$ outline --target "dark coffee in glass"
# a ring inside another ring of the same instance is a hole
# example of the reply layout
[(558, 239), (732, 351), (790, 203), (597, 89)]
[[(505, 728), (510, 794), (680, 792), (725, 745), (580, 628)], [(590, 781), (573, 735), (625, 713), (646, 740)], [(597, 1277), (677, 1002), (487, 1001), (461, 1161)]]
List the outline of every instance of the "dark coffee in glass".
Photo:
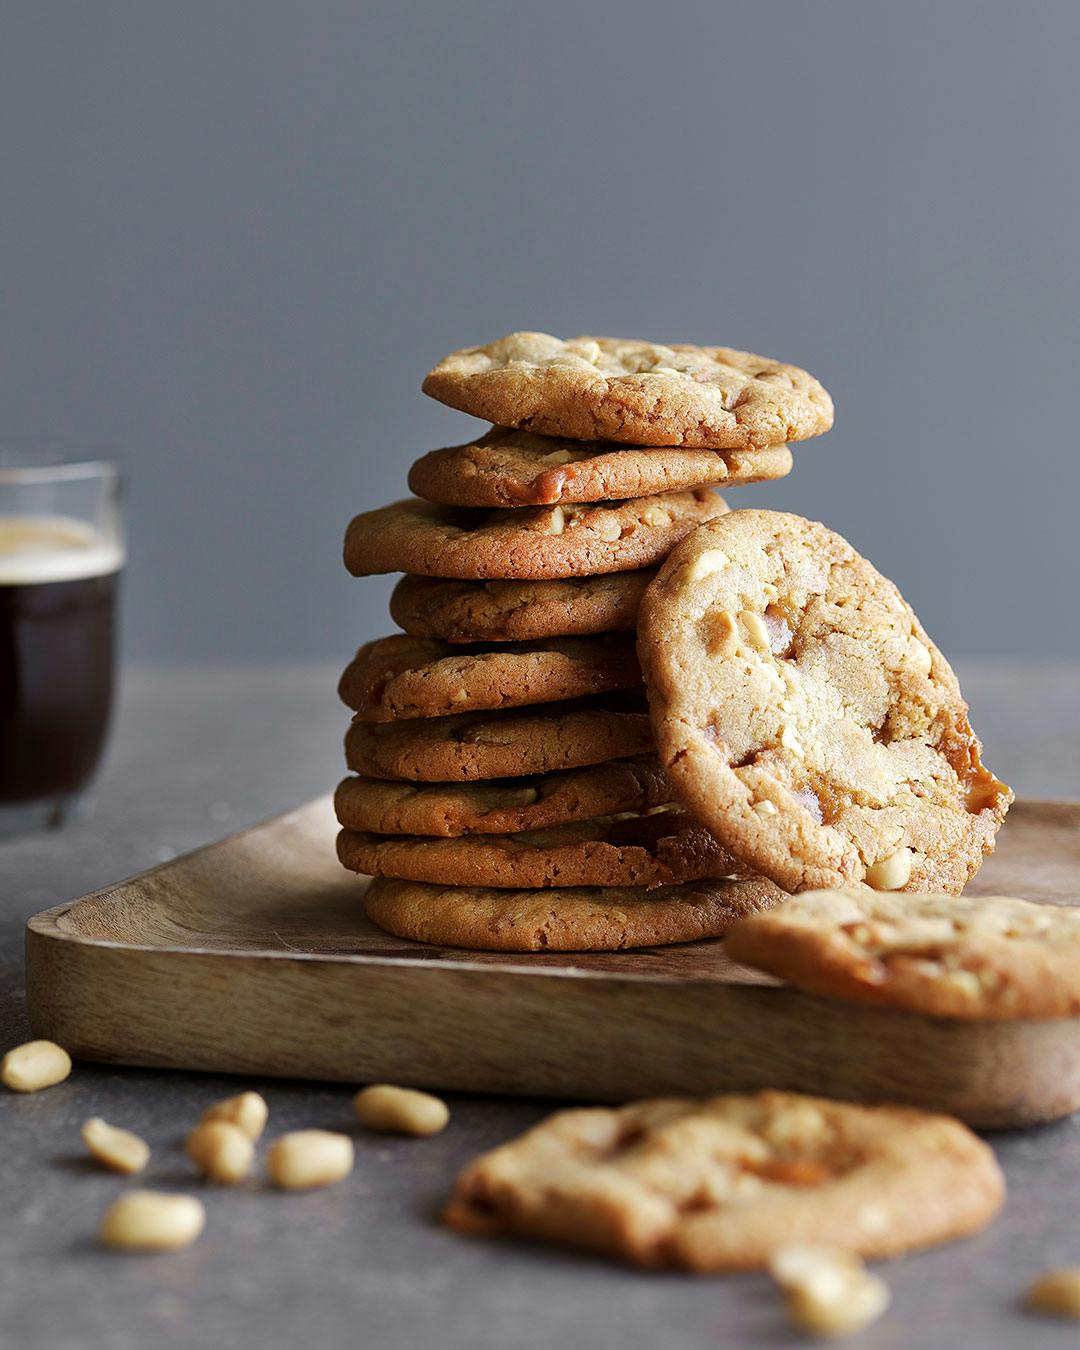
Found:
[(0, 470), (0, 827), (6, 831), (59, 821), (95, 772), (104, 746), (113, 699), (117, 600), (123, 557), (118, 521), (116, 468), (108, 463)]

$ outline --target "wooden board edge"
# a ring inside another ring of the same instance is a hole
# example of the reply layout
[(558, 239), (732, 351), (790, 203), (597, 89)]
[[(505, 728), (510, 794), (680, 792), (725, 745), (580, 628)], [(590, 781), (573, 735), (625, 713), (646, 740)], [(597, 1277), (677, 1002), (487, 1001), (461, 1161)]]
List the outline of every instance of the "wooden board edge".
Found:
[(375, 961), (343, 982), (341, 962), (317, 956), (281, 965), (272, 955), (181, 952), (57, 941), (30, 930), (27, 943), (28, 1008), (34, 1032), (64, 1044), (77, 1058), (154, 1067), (360, 1083), (381, 1079), (446, 1089), (612, 1102), (656, 1095), (737, 1091), (769, 1086), (857, 1100), (890, 1101), (948, 1112), (982, 1127), (1011, 1127), (1056, 1119), (1080, 1108), (1080, 1019), (985, 1023), (953, 1021), (817, 998), (788, 989), (694, 981), (648, 981), (608, 974), (601, 988), (589, 980), (551, 984), (548, 971)]

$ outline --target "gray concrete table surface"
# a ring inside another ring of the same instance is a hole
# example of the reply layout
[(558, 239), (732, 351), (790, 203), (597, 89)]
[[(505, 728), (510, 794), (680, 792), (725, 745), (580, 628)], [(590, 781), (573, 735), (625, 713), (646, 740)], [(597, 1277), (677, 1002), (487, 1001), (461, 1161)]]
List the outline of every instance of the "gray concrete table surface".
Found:
[[(241, 1079), (78, 1065), (68, 1083), (36, 1096), (1, 1093), (3, 1195), (0, 1217), (0, 1345), (6, 1350), (92, 1348), (361, 1346), (377, 1350), (549, 1346), (628, 1350), (793, 1343), (765, 1277), (703, 1279), (672, 1273), (645, 1274), (568, 1252), (464, 1239), (439, 1228), (436, 1214), (460, 1164), (539, 1119), (552, 1103), (450, 1095), (452, 1124), (437, 1140), (407, 1141), (363, 1134), (352, 1119), (349, 1088), (301, 1083), (259, 1083), (271, 1106), (271, 1133), (307, 1125), (346, 1129), (357, 1139), (357, 1169), (345, 1183), (318, 1193), (282, 1195), (255, 1183), (231, 1190), (193, 1187), (205, 1196), (209, 1219), (204, 1237), (186, 1253), (125, 1257), (98, 1249), (94, 1232), (104, 1206), (130, 1182), (98, 1172), (82, 1156), (78, 1126), (92, 1113), (139, 1131), (155, 1149), (146, 1184), (174, 1188), (194, 1186), (178, 1142), (205, 1104), (251, 1083)], [(336, 667), (127, 671), (109, 755), (85, 814), (61, 832), (0, 843), (0, 1042), (7, 1047), (25, 1038), (21, 929), (29, 914), (148, 867), (325, 791), (338, 780), (344, 716), (333, 695)], [(1051, 1264), (1080, 1261), (1080, 1122), (1073, 1120), (1038, 1129), (990, 1136), (1008, 1175), (1010, 1194), (1004, 1216), (978, 1238), (883, 1266), (895, 1294), (892, 1312), (853, 1343), (870, 1347), (1053, 1346), (1075, 1337), (1075, 1330), (1022, 1314), (1017, 1297), (1030, 1276)], [(991, 766), (1025, 795), (1080, 797), (1079, 668), (960, 662), (960, 671)]]

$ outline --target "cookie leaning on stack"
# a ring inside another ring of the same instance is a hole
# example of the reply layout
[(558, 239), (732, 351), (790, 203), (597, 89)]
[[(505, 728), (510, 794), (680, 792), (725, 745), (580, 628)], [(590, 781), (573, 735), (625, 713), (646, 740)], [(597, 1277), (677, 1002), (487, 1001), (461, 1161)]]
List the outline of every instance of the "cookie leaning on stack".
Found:
[(825, 390), (802, 370), (733, 350), (520, 333), (448, 356), (428, 376), (423, 389), (445, 403), (497, 423), (480, 439), (423, 455), (408, 475), (415, 497), (356, 517), (347, 528), (344, 562), (355, 576), (402, 570), (390, 613), (405, 632), (362, 646), (342, 677), (339, 693), (356, 714), (345, 745), (350, 777), (338, 788), (339, 856), (346, 867), (377, 875), (367, 894), (368, 916), (398, 937), (509, 951), (613, 949), (717, 936), (736, 919), (779, 902), (783, 893), (769, 881), (749, 876), (703, 827), (670, 805), (670, 791), (657, 766), (633, 635), (638, 607), (655, 570), (691, 531), (729, 509), (713, 488), (778, 478), (791, 470), (790, 443), (829, 429), (833, 407)]

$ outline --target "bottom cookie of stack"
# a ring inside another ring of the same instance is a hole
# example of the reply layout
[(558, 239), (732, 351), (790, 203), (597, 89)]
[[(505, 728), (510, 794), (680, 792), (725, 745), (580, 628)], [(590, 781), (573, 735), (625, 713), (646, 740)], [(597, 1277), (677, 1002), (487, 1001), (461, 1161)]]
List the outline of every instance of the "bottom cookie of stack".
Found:
[(644, 887), (586, 887), (519, 890), (478, 887), (453, 887), (376, 877), (367, 890), (364, 906), (371, 921), (396, 936), (439, 945), (498, 951), (615, 951), (636, 947), (666, 945), (720, 936), (739, 919), (782, 902), (784, 895), (774, 884), (760, 877), (705, 879), (652, 889)]

